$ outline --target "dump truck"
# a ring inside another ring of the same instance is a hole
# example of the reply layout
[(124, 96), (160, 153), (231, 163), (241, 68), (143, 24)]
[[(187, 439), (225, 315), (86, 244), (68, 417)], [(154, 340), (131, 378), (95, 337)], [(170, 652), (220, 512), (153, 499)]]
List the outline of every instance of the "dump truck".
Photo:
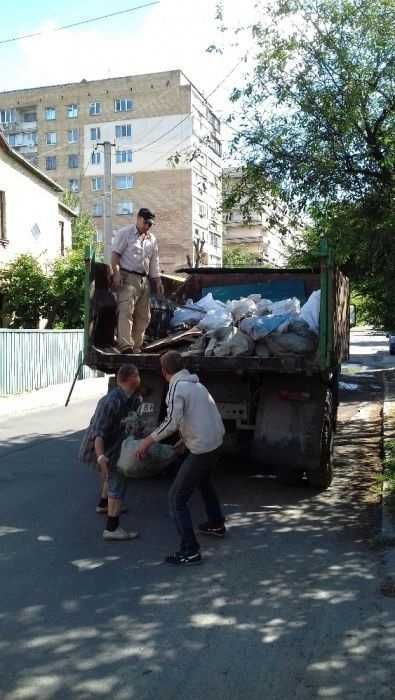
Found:
[[(187, 355), (184, 363), (191, 372), (196, 372), (216, 400), (226, 428), (226, 442), (230, 449), (242, 452), (246, 463), (255, 463), (257, 471), (275, 473), (287, 484), (294, 484), (304, 478), (311, 487), (325, 489), (331, 484), (332, 474), (333, 442), (336, 427), (341, 362), (349, 357), (349, 281), (336, 265), (325, 241), (321, 245), (320, 261), (316, 269), (218, 268), (203, 267), (181, 271), (181, 277), (164, 276), (167, 297), (180, 306), (189, 298), (197, 302), (210, 289), (222, 297), (238, 298), (239, 290), (264, 290), (267, 298), (297, 296), (303, 303), (314, 290), (320, 290), (320, 313), (318, 349), (312, 356), (289, 354), (274, 357), (247, 356), (227, 357)], [(129, 362), (137, 366), (141, 374), (145, 409), (157, 425), (164, 416), (167, 387), (160, 371), (160, 353), (147, 351), (137, 354), (123, 355), (99, 348), (92, 342), (92, 301), (98, 264), (93, 255), (88, 255), (86, 261), (85, 365), (113, 376), (120, 365)]]

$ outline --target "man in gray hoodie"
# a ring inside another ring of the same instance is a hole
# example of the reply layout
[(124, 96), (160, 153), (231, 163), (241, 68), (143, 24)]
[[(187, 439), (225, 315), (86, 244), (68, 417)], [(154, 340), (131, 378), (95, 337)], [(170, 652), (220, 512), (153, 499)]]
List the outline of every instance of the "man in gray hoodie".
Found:
[(181, 466), (169, 494), (170, 509), (175, 521), (181, 540), (180, 550), (166, 557), (165, 561), (170, 564), (179, 565), (199, 564), (201, 560), (200, 547), (195, 535), (187, 502), (196, 488), (200, 490), (209, 520), (198, 527), (200, 533), (220, 537), (225, 535), (224, 517), (217, 495), (211, 482), (211, 471), (217, 463), (225, 431), (221, 417), (213, 398), (195, 375), (184, 369), (182, 356), (177, 351), (169, 351), (161, 357), (161, 365), (163, 376), (170, 383), (166, 399), (167, 409), (166, 417), (159, 427), (141, 443), (136, 453), (141, 459), (153, 443), (163, 440), (178, 430), (189, 452)]

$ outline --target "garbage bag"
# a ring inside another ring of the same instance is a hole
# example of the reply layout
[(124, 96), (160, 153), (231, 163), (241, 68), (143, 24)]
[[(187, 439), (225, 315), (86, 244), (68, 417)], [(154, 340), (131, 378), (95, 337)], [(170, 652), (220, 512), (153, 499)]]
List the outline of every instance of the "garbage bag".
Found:
[(267, 299), (261, 299), (261, 300), (257, 302), (257, 311), (258, 315), (262, 316), (271, 314), (272, 312), (273, 302)]
[(320, 297), (321, 293), (320, 290), (315, 290), (310, 296), (304, 305), (302, 306), (300, 314), (301, 319), (305, 320), (311, 330), (318, 334), (319, 332), (320, 304)]
[(219, 339), (213, 335), (205, 352), (205, 356), (213, 355), (217, 357), (248, 355), (253, 354), (254, 344), (252, 338), (233, 326), (231, 326), (226, 337)]
[(211, 310), (223, 309), (224, 311), (226, 308), (226, 304), (218, 300), (214, 299), (214, 298), (211, 292), (205, 296), (198, 301), (194, 306), (199, 308), (207, 313)]
[(313, 353), (317, 349), (318, 341), (317, 335), (313, 332), (309, 330), (309, 335), (302, 336), (292, 332), (282, 333), (275, 332), (267, 336), (265, 339), (266, 344), (271, 355), (293, 354), (306, 355)]
[(204, 317), (205, 313), (204, 311), (200, 311), (192, 307), (185, 306), (183, 307), (178, 307), (175, 311), (170, 322), (170, 327), (173, 329), (179, 327), (183, 325), (189, 325), (194, 326)]
[(166, 444), (158, 443), (153, 444), (148, 450), (146, 456), (141, 460), (137, 458), (136, 451), (142, 440), (137, 440), (133, 437), (128, 437), (122, 443), (121, 451), (117, 465), (118, 469), (125, 477), (132, 478), (148, 478), (159, 474), (176, 458), (177, 454), (175, 447)]
[(272, 315), (293, 314), (300, 314), (300, 301), (295, 297), (291, 297), (293, 298), (286, 299), (272, 303), (272, 307), (271, 311)]
[(245, 319), (241, 321), (240, 328), (243, 332), (251, 336), (255, 341), (265, 337), (276, 330), (290, 318), (290, 314), (280, 314), (282, 315), (270, 316), (262, 316), (254, 318)]
[(229, 311), (228, 312), (225, 307), (223, 308), (213, 308), (209, 310), (197, 325), (203, 330), (208, 331), (214, 330), (220, 327), (228, 326), (232, 326), (232, 317)]
[(250, 298), (241, 298), (243, 299), (230, 301), (227, 303), (227, 307), (230, 311), (232, 315), (235, 322), (239, 321), (243, 318), (252, 316), (257, 314), (257, 306), (254, 300)]

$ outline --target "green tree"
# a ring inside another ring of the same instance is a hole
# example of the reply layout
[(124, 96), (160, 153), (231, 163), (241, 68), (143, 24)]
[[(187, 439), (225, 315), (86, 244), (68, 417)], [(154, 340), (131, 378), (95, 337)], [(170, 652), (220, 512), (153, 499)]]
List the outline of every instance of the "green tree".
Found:
[(67, 329), (72, 328), (82, 328), (84, 316), (84, 296), (85, 274), (84, 250), (81, 248), (68, 251), (66, 255), (55, 260), (52, 267), (52, 272), (50, 280), (50, 310), (51, 325)]
[(45, 316), (48, 302), (50, 282), (39, 263), (32, 255), (23, 254), (3, 268), (0, 275), (0, 288), (3, 299), (2, 315), (8, 318), (10, 328), (38, 328), (40, 317)]
[(239, 187), (232, 193), (224, 208), (231, 208), (239, 202), (244, 214), (271, 206), (274, 198), (279, 204), (273, 211), (273, 219), (291, 229), (294, 222), (290, 214), (299, 214), (310, 222), (301, 238), (297, 235), (291, 254), (291, 263), (311, 264), (321, 235), (326, 234), (335, 246), (338, 259), (345, 267), (359, 291), (367, 295), (372, 321), (395, 325), (392, 275), (387, 262), (395, 260), (393, 228), (393, 172), (395, 148), (394, 123), (395, 8), (392, 0), (274, 0), (270, 7), (261, 5), (262, 19), (250, 28), (257, 58), (252, 71), (244, 85), (232, 91), (235, 112), (229, 119), (236, 132), (232, 144), (233, 154), (241, 153), (243, 167)]
[(249, 251), (244, 250), (241, 246), (237, 247), (225, 246), (223, 250), (223, 267), (252, 267), (257, 265), (257, 255)]

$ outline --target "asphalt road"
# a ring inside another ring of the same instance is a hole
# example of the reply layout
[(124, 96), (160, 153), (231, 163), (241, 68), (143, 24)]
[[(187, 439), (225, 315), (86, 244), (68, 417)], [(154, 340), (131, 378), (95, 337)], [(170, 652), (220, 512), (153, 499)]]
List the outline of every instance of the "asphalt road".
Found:
[[(381, 386), (380, 368), (387, 363), (385, 338), (363, 332), (354, 334), (353, 357), (345, 369), (336, 458), (336, 477), (326, 493), (281, 487), (274, 479), (257, 476), (245, 465), (224, 464), (216, 480), (227, 513), (229, 533), (225, 541), (205, 541), (203, 566), (177, 571), (162, 564), (163, 556), (177, 544), (173, 526), (167, 515), (166, 494), (170, 483), (167, 479), (133, 482), (128, 498), (130, 510), (123, 523), (141, 531), (141, 539), (120, 545), (101, 542), (102, 519), (95, 514), (96, 476), (77, 462), (76, 455), (82, 430), (93, 411), (94, 400), (24, 415), (0, 422), (0, 696), (2, 700), (90, 699), (139, 700), (277, 700), (323, 698), (375, 700), (394, 697), (395, 673), (395, 601), (380, 594), (381, 554), (368, 545), (377, 529), (380, 515), (377, 496), (372, 489), (375, 470), (379, 469)], [(202, 513), (197, 498), (193, 504), (196, 520)]]

